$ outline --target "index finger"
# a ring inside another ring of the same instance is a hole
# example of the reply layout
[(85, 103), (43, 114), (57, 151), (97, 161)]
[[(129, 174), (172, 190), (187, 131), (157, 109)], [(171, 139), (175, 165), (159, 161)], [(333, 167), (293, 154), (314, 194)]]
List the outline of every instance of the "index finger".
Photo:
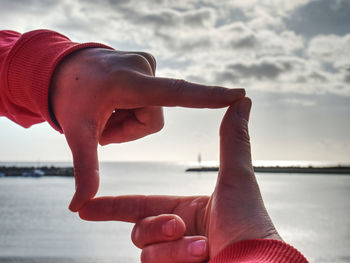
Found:
[(134, 107), (155, 106), (178, 106), (196, 108), (220, 108), (228, 106), (245, 96), (245, 89), (233, 89), (217, 86), (210, 86), (189, 82), (182, 79), (178, 79), (155, 77), (146, 75), (136, 72), (130, 72), (128, 77), (126, 86), (123, 90), (123, 94), (127, 94), (127, 99), (123, 100), (118, 91), (116, 95), (120, 101), (119, 105), (123, 105), (125, 101), (129, 104), (124, 106)]
[[(134, 223), (141, 219), (151, 216), (156, 216), (162, 214), (173, 214), (180, 204), (187, 208), (187, 201), (188, 203), (188, 208), (193, 200), (200, 198), (197, 196), (194, 197), (164, 196), (125, 195), (127, 196), (102, 197), (95, 198), (86, 203), (79, 211), (79, 215), (82, 219), (90, 221), (121, 221)], [(203, 197), (206, 201), (208, 197)]]

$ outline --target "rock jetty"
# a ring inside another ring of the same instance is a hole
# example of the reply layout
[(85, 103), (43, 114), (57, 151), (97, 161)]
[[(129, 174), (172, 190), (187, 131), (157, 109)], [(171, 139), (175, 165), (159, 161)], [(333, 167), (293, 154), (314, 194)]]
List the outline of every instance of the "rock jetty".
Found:
[(53, 166), (47, 167), (48, 166), (38, 167), (33, 167), (35, 166), (29, 167), (7, 166), (0, 166), (0, 177), (34, 177), (51, 176), (72, 177), (74, 176), (74, 171), (72, 167), (57, 167)]
[[(338, 166), (316, 167), (310, 166), (306, 167), (288, 166), (290, 167), (274, 166), (254, 166), (254, 170), (255, 172), (264, 173), (292, 173), (315, 174), (333, 174), (350, 175), (350, 166)], [(186, 169), (186, 172), (215, 172), (219, 171), (219, 167), (206, 167), (200, 166), (202, 167), (194, 167)]]

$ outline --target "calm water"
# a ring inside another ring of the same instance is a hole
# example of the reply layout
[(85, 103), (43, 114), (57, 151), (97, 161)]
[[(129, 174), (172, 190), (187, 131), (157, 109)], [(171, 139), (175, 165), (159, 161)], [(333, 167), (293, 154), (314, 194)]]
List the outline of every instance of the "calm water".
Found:
[[(0, 262), (43, 262), (48, 263), (65, 262), (69, 263), (110, 262), (139, 262), (139, 250), (134, 247), (130, 240), (131, 224), (115, 222), (84, 222), (67, 209), (74, 187), (74, 180), (70, 178), (0, 178)], [(301, 251), (312, 262), (350, 262), (350, 176), (344, 176), (269, 174), (257, 174), (266, 206), (278, 230), (283, 238)], [(101, 185), (99, 195), (140, 194), (162, 194), (185, 195), (210, 194), (215, 184), (216, 173), (201, 173), (188, 174), (184, 173), (185, 165), (181, 164), (151, 163), (102, 163), (101, 168)]]

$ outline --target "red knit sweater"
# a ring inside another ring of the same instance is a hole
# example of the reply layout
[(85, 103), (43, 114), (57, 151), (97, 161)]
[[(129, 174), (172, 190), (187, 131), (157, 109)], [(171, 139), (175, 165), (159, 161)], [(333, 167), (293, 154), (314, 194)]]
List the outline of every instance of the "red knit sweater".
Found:
[[(80, 44), (71, 42), (68, 38), (58, 33), (47, 30), (37, 30), (22, 34), (12, 31), (0, 31), (0, 116), (5, 116), (20, 125), (27, 128), (34, 124), (46, 121), (55, 129), (62, 132), (60, 128), (55, 122), (49, 106), (49, 92), (50, 82), (54, 69), (65, 56), (77, 50), (85, 48), (102, 47), (111, 48), (102, 44), (94, 43), (90, 43)], [(223, 263), (240, 262), (238, 263), (267, 262), (307, 262), (303, 255), (294, 248), (283, 242), (275, 240), (246, 240), (230, 245), (214, 258), (210, 260), (210, 263)]]

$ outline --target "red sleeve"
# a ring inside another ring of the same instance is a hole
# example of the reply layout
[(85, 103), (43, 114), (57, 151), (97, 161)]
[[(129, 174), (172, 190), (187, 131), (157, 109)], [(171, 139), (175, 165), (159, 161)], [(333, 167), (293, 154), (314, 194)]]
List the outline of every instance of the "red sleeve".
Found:
[(209, 261), (209, 263), (277, 263), (308, 263), (307, 259), (297, 250), (293, 247), (281, 241), (270, 239), (257, 239), (255, 240), (247, 240), (232, 244), (226, 248), (221, 252), (214, 258)]
[(12, 31), (0, 31), (0, 116), (5, 116), (13, 121), (26, 128), (41, 122), (48, 121), (53, 128), (62, 132), (53, 115), (49, 107), (49, 93), (50, 81), (55, 68), (64, 57), (73, 52), (84, 48), (99, 47), (112, 49), (102, 44), (96, 43), (85, 43), (83, 44), (75, 43), (66, 37), (56, 32), (48, 30), (38, 30), (32, 31), (22, 34)]

